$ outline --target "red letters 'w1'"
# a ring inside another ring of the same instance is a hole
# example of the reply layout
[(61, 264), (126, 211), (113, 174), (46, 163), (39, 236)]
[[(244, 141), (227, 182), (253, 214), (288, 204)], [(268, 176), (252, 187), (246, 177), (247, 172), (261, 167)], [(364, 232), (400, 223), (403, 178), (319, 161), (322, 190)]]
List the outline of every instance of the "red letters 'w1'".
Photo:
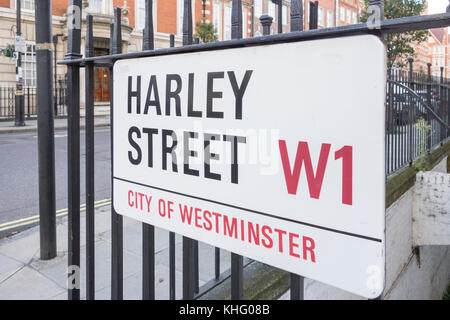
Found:
[(279, 140), (279, 147), (286, 183), (288, 193), (293, 195), (297, 194), (298, 183), (303, 163), (304, 163), (310, 196), (312, 198), (319, 199), (321, 189), (330, 149), (331, 145), (323, 143), (321, 147), (320, 155), (315, 175), (314, 172), (311, 160), (308, 144), (307, 142), (299, 141), (293, 170), (291, 168), (285, 140)]

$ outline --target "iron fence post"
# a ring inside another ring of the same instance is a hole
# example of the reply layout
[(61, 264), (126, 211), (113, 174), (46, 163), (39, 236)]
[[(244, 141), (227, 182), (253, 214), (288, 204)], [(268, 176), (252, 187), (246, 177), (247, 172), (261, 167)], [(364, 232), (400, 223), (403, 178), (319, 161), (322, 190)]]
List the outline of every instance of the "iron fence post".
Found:
[[(433, 108), (432, 104), (431, 95), (431, 85), (432, 81), (431, 74), (431, 64), (429, 61), (427, 64), (427, 101), (430, 107)], [(427, 138), (426, 136), (427, 141), (427, 145), (426, 147), (428, 155), (431, 151), (431, 132), (429, 135), (427, 131)], [(431, 121), (430, 117), (429, 112), (426, 112), (426, 120), (428, 125), (431, 125)]]
[(293, 300), (304, 300), (304, 277), (293, 273), (291, 273), (290, 276), (290, 299)]
[[(241, 300), (243, 297), (243, 257), (240, 255), (231, 252), (231, 299), (236, 300)], [(242, 5), (241, 0), (233, 0), (232, 15), (231, 19), (232, 29), (232, 39), (242, 39)]]
[[(143, 294), (142, 296), (143, 300), (155, 300), (155, 229), (153, 225), (142, 223), (143, 245), (143, 282), (142, 286)], [(143, 33), (143, 50), (153, 50), (154, 48), (153, 10), (153, 0), (145, 0), (145, 27)]]
[[(291, 32), (296, 31), (303, 31), (303, 2), (300, 0), (291, 0), (290, 16), (291, 18), (290, 22), (291, 26)], [(304, 300), (304, 277), (296, 274), (290, 273), (290, 292), (291, 292), (290, 296), (291, 300)]]
[[(77, 63), (69, 66), (67, 71), (68, 79), (68, 184), (68, 260), (69, 272), (73, 272), (68, 276), (79, 276), (80, 260), (80, 67)], [(80, 50), (81, 48), (81, 20), (82, 0), (72, 0), (69, 2), (68, 19), (68, 49), (65, 59), (69, 60), (81, 58)], [(80, 300), (80, 288), (74, 285), (68, 287), (69, 300)]]
[[(414, 109), (413, 102), (410, 96), (411, 95), (408, 95), (409, 99), (408, 116), (409, 114), (408, 120), (409, 118), (409, 132), (408, 136), (409, 142), (409, 162), (409, 166), (411, 166), (414, 159), (413, 150), (413, 125), (414, 119), (413, 115)], [(413, 73), (413, 65), (414, 59), (411, 57), (408, 58), (409, 67), (408, 82), (411, 89), (414, 90)]]
[[(175, 283), (176, 279), (175, 274), (175, 265), (176, 261), (175, 256), (175, 233), (170, 231), (169, 236), (169, 289), (169, 296), (170, 300), (175, 300), (176, 296), (175, 287)], [(175, 47), (175, 36), (174, 34), (170, 34), (170, 47)]]
[(240, 0), (232, 0), (232, 7), (231, 28), (231, 38), (234, 39), (242, 39), (242, 1)]
[(278, 31), (277, 29), (278, 34), (281, 34), (283, 32), (282, 27), (282, 1), (284, 0), (271, 0), (276, 6), (277, 4), (277, 8), (278, 14), (277, 12), (278, 18), (277, 16), (277, 21)]
[(38, 121), (38, 156), (39, 178), (39, 210), (40, 242), (40, 256), (42, 260), (47, 260), (56, 257), (56, 215), (55, 192), (55, 158), (54, 135), (54, 122), (52, 108), (52, 51), (49, 45), (51, 41), (51, 1), (47, 0), (36, 2), (35, 12), (36, 22), (36, 47), (37, 87)]
[(318, 1), (313, 1), (315, 2), (310, 2), (310, 6), (309, 15), (310, 19), (309, 20), (309, 28), (310, 30), (317, 29), (318, 23)]
[[(114, 300), (123, 300), (123, 217), (116, 212), (113, 205), (112, 207), (112, 256), (111, 277), (112, 275), (111, 298)], [(114, 7), (114, 22), (112, 28), (111, 46), (112, 54), (118, 54), (122, 53), (121, 16), (121, 7)], [(114, 84), (113, 77), (114, 79), (113, 67), (110, 68), (110, 88), (111, 128), (113, 128), (114, 89), (113, 84)], [(113, 156), (111, 156), (112, 179), (113, 180), (113, 164), (114, 166)], [(111, 146), (111, 153), (114, 154), (113, 143)], [(113, 185), (113, 181), (112, 182), (112, 194), (114, 194)], [(111, 135), (112, 137), (113, 130), (111, 130)]]
[(291, 32), (296, 31), (302, 31), (303, 29), (303, 1), (301, 0), (291, 0), (290, 15), (290, 30)]
[[(196, 281), (195, 270), (195, 241), (187, 237), (183, 236), (182, 244), (183, 248), (183, 300), (192, 300), (194, 296), (196, 288), (195, 279)], [(184, 0), (183, 23), (183, 46), (192, 45), (193, 41), (192, 16), (192, 4), (190, 0)]]
[(193, 42), (193, 30), (192, 11), (192, 5), (191, 1), (187, 0), (184, 0), (183, 17), (183, 45), (191, 45)]
[[(85, 112), (85, 143), (86, 153), (85, 164), (86, 168), (85, 172), (86, 190), (86, 300), (95, 300), (95, 210), (94, 206), (95, 196), (95, 183), (94, 178), (95, 174), (94, 149), (94, 63), (86, 63), (85, 70), (85, 97), (86, 101)], [(93, 31), (93, 16), (87, 13), (86, 20), (86, 29), (85, 52), (86, 57), (94, 57)]]

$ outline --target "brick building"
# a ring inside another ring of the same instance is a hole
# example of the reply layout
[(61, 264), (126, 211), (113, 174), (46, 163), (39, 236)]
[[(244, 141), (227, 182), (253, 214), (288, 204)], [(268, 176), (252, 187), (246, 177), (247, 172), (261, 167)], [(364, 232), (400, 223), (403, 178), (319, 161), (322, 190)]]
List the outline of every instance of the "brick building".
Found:
[[(83, 0), (82, 39), (81, 53), (84, 53), (85, 17), (87, 11), (93, 15), (94, 27), (94, 55), (104, 55), (109, 53), (110, 29), (109, 25), (113, 18), (113, 7), (118, 6), (122, 7), (123, 19), (122, 33), (123, 43), (123, 52), (133, 52), (142, 50), (142, 38), (145, 15), (145, 0)], [(182, 37), (183, 6), (184, 0), (153, 0), (153, 15), (155, 30), (155, 48), (169, 47), (169, 34), (175, 34), (176, 45), (181, 45)], [(282, 0), (282, 16), (278, 17), (277, 6), (270, 0), (242, 0), (243, 37), (262, 36), (262, 27), (258, 18), (263, 14), (268, 14), (274, 18), (271, 30), (271, 35), (277, 33), (278, 18), (283, 20), (283, 32), (289, 32), (290, 14), (290, 0)], [(193, 5), (193, 25), (195, 34), (195, 22), (203, 19), (214, 24), (219, 40), (231, 40), (231, 24), (232, 0), (191, 0)], [(318, 11), (318, 28), (324, 28), (357, 23), (361, 7), (361, 0), (320, 0)], [(21, 0), (22, 4), (22, 35), (26, 41), (27, 51), (23, 58), (24, 86), (35, 86), (36, 82), (34, 11), (34, 0)], [(52, 0), (52, 30), (57, 42), (54, 50), (57, 60), (62, 60), (66, 52), (67, 44), (67, 21), (66, 12), (69, 0)], [(0, 49), (13, 44), (16, 30), (16, 0), (0, 0)], [(95, 83), (95, 103), (109, 103), (109, 69), (96, 68)], [(15, 84), (15, 60), (0, 55), (0, 86)], [(309, 0), (303, 0), (305, 30), (308, 29), (309, 13)], [(56, 73), (58, 78), (64, 78), (66, 74), (66, 66), (55, 66)], [(82, 73), (81, 80), (85, 80)], [(84, 84), (80, 87), (84, 90)], [(82, 92), (82, 104), (84, 99)]]
[(440, 68), (444, 66), (444, 77), (449, 77), (448, 59), (449, 47), (449, 43), (448, 28), (438, 28), (429, 30), (428, 45), (429, 50), (428, 55), (429, 62), (431, 62), (431, 74), (434, 76), (440, 76)]

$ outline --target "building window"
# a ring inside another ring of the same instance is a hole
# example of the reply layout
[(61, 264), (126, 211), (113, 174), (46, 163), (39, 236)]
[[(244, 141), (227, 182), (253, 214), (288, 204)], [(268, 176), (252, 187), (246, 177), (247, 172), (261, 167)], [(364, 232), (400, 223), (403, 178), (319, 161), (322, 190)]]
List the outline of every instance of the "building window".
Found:
[(351, 11), (350, 9), (346, 9), (346, 21), (349, 25), (351, 22)]
[(245, 7), (242, 7), (242, 36), (243, 38), (247, 38), (247, 31), (248, 27), (247, 20), (247, 11)]
[(254, 11), (255, 17), (259, 19), (262, 14), (262, 0), (255, 0), (254, 3)]
[(287, 10), (287, 6), (283, 5), (282, 8), (282, 21), (284, 25), (287, 25), (288, 23), (288, 17)]
[(224, 40), (231, 40), (231, 16), (232, 10), (230, 6), (225, 6), (224, 9)]
[(213, 23), (215, 28), (216, 28), (218, 36), (218, 39), (221, 40), (222, 38), (222, 29), (221, 25), (222, 25), (221, 5), (221, 4), (216, 2), (213, 5)]
[(357, 22), (357, 17), (356, 12), (352, 12), (352, 24), (356, 24)]
[(145, 0), (138, 0), (134, 3), (136, 4), (136, 9), (135, 7), (136, 13), (136, 21), (135, 25), (136, 29), (141, 30), (143, 30), (145, 27)]
[(30, 44), (26, 44), (26, 52), (23, 56), (23, 73), (24, 85), (27, 86), (36, 86), (36, 60), (35, 45)]
[(277, 20), (276, 19), (275, 12), (275, 4), (269, 0), (268, 5), (268, 12), (269, 16), (270, 16), (274, 19), (273, 21)]
[(327, 26), (328, 28), (333, 27), (333, 15), (331, 10), (327, 10)]
[(21, 0), (21, 9), (29, 10), (33, 10), (34, 12), (35, 8), (34, 6), (35, 2), (34, 0)]
[(322, 7), (318, 7), (318, 26), (322, 26), (323, 28), (324, 24), (324, 9)]
[(344, 7), (340, 7), (340, 20), (345, 22), (345, 9)]
[(307, 15), (308, 16), (307, 21), (309, 24), (310, 20), (310, 2), (308, 2)]

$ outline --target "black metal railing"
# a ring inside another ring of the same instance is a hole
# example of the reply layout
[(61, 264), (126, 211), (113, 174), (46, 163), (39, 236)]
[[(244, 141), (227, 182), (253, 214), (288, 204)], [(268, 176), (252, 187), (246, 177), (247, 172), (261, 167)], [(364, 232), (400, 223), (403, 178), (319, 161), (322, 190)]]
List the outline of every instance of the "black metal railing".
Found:
[[(4, 86), (0, 85), (0, 120), (15, 120), (15, 99), (16, 87), (8, 85)], [(54, 86), (54, 116), (67, 116), (67, 84), (65, 79), (59, 79)], [(37, 104), (36, 87), (30, 87), (23, 87), (24, 103), (24, 110), (26, 119), (36, 118), (37, 114)]]
[[(400, 32), (446, 26), (450, 24), (450, 14), (444, 14), (425, 17), (411, 17), (381, 21), (380, 28), (375, 30), (364, 24), (316, 30), (317, 16), (310, 17), (310, 30), (302, 32), (302, 0), (291, 0), (291, 32), (286, 34), (269, 35), (272, 18), (266, 15), (260, 17), (264, 32), (264, 36), (256, 38), (242, 39), (242, 17), (240, 0), (233, 0), (231, 24), (233, 39), (229, 41), (198, 44), (193, 38), (192, 29), (192, 9), (190, 0), (184, 0), (183, 29), (183, 47), (153, 50), (154, 38), (152, 15), (152, 0), (145, 0), (145, 25), (142, 52), (122, 53), (121, 20), (121, 8), (115, 8), (114, 21), (111, 25), (110, 56), (92, 57), (93, 46), (92, 35), (93, 24), (91, 15), (87, 15), (86, 57), (82, 59), (81, 48), (81, 28), (68, 28), (68, 52), (65, 60), (59, 63), (67, 65), (68, 71), (68, 171), (69, 198), (68, 205), (69, 220), (68, 265), (80, 267), (80, 92), (80, 68), (86, 68), (86, 124), (86, 227), (86, 242), (87, 254), (86, 267), (87, 299), (95, 299), (94, 248), (95, 250), (94, 221), (95, 211), (93, 203), (94, 195), (94, 135), (93, 120), (92, 75), (95, 67), (109, 67), (111, 71), (111, 110), (113, 110), (113, 65), (116, 60), (176, 53), (235, 48), (253, 45), (260, 45), (366, 34), (374, 34), (380, 36), (384, 33)], [(438, 86), (443, 97), (440, 104), (429, 104), (432, 99), (423, 101), (421, 95), (413, 92), (421, 86), (421, 81), (414, 81), (415, 87), (410, 89), (396, 73), (387, 83), (388, 100), (387, 148), (391, 149), (387, 167), (389, 172), (393, 172), (412, 159), (416, 154), (404, 146), (414, 140), (405, 138), (413, 135), (415, 122), (423, 112), (428, 123), (443, 125), (438, 114), (444, 115), (445, 106), (443, 102), (449, 94), (443, 92), (444, 84)], [(183, 242), (183, 299), (194, 299), (227, 278), (231, 277), (231, 297), (235, 299), (243, 298), (243, 269), (248, 260), (233, 253), (230, 269), (222, 273), (220, 269), (220, 249), (215, 249), (215, 277), (205, 285), (199, 287), (198, 242), (184, 237)], [(112, 207), (111, 299), (123, 299), (123, 219)], [(155, 299), (155, 243), (153, 226), (143, 224), (142, 295), (144, 299)], [(169, 234), (170, 251), (170, 298), (175, 300), (175, 248), (174, 233)], [(303, 299), (303, 277), (291, 274), (291, 299)], [(74, 18), (76, 13), (81, 24), (82, 0), (72, 0), (68, 3), (72, 8), (77, 7), (79, 12), (68, 13), (68, 18)], [(68, 288), (69, 299), (80, 300), (80, 288)], [(401, 114), (405, 104), (397, 93), (403, 91), (411, 106), (407, 108), (407, 115)], [(428, 149), (432, 147), (434, 141), (443, 141), (444, 131), (440, 128), (439, 139), (431, 140)], [(442, 106), (439, 111), (432, 111), (437, 105)], [(311, 10), (313, 15), (318, 15), (316, 10)], [(175, 46), (171, 35), (171, 47)], [(374, 5), (381, 2), (370, 0)], [(433, 87), (428, 80), (425, 85)], [(403, 123), (404, 116), (410, 119)], [(448, 129), (444, 135), (448, 137)], [(111, 125), (113, 120), (111, 111)], [(409, 132), (405, 129), (409, 125)]]
[(392, 69), (388, 74), (388, 81), (386, 87), (386, 175), (392, 175), (404, 167), (409, 166), (448, 139), (449, 135), (449, 126), (448, 103), (450, 84), (449, 79), (444, 78), (442, 71), (440, 77), (431, 76), (430, 71), (431, 64), (428, 64), (428, 73), (418, 72), (413, 72), (413, 61), (410, 57), (410, 71)]

